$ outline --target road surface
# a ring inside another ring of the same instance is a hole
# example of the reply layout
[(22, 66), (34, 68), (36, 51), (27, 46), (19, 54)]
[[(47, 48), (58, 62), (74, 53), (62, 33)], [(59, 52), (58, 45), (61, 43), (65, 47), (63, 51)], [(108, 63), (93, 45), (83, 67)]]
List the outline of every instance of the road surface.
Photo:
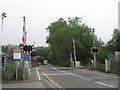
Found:
[(68, 88), (77, 88), (75, 89), (80, 88), (78, 89), (83, 88), (81, 89), (95, 88), (94, 90), (96, 90), (96, 88), (105, 88), (108, 90), (118, 90), (115, 88), (118, 88), (118, 76), (113, 74), (107, 73), (103, 73), (96, 71), (92, 71), (84, 69), (72, 68), (61, 67), (50, 65), (52, 64), (47, 64), (49, 65), (42, 65), (39, 67), (35, 67), (30, 70), (31, 74), (30, 75), (30, 79), (26, 81), (18, 83), (7, 84), (3, 84), (3, 88), (55, 88), (62, 89), (64, 90)]
[(97, 72), (95, 71), (90, 71), (83, 69), (69, 68), (61, 67), (57, 67), (50, 65), (46, 65), (42, 66), (39, 70), (40, 73), (41, 71), (41, 75), (43, 73), (44, 75), (44, 73), (48, 75), (51, 79), (58, 83), (61, 87), (66, 88), (118, 88), (118, 76), (116, 75), (109, 74)]

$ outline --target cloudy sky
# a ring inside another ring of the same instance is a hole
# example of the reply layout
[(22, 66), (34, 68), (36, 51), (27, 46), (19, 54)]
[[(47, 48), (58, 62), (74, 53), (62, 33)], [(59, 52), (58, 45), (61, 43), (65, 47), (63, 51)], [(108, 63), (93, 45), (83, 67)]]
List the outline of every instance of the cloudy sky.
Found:
[(7, 16), (8, 17), (4, 19), (4, 24), (3, 31), (2, 36), (3, 34), (2, 43), (5, 44), (17, 44), (17, 45), (22, 42), (22, 38), (23, 20), (23, 16), (27, 17), (26, 18), (26, 22), (27, 38), (27, 44), (33, 44), (34, 41), (36, 44), (36, 46), (47, 46), (46, 41), (46, 36), (48, 36), (48, 33), (45, 28), (51, 23), (59, 19), (60, 18), (67, 20), (68, 17), (81, 17), (83, 18), (82, 22), (85, 23), (91, 27), (94, 27), (96, 31), (95, 33), (98, 37), (102, 39), (102, 41), (106, 42), (112, 38), (112, 34), (114, 29), (118, 27), (118, 1), (120, 0), (2, 0), (0, 4), (0, 14), (3, 12), (5, 12)]

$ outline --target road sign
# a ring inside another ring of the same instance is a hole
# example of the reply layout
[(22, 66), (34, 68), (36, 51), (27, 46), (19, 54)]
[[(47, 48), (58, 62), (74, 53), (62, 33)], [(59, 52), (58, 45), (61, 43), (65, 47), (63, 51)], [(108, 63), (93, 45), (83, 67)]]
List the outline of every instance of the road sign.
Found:
[(20, 45), (22, 52), (22, 53), (26, 53), (26, 52), (30, 54), (32, 51), (33, 53), (34, 48), (33, 45), (26, 45), (22, 44)]
[(19, 49), (15, 49), (13, 54), (13, 58), (16, 59), (21, 59), (21, 50)]
[(19, 49), (15, 49), (14, 52), (21, 53), (21, 50)]
[(21, 53), (16, 53), (16, 51), (13, 55), (14, 57), (12, 58), (17, 59), (21, 59)]
[(30, 61), (30, 55), (23, 55), (23, 59), (26, 61)]
[(94, 54), (99, 54), (100, 53), (100, 49), (97, 47), (92, 47), (91, 49), (91, 53)]
[(23, 47), (23, 50), (26, 51), (32, 51), (32, 46), (27, 46), (27, 45)]

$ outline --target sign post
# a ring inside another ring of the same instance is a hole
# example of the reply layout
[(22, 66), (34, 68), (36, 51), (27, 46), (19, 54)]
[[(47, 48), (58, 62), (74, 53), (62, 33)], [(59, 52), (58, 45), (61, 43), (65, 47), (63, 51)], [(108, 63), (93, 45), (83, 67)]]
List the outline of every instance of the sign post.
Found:
[(13, 57), (16, 61), (16, 80), (18, 80), (18, 60), (22, 59), (21, 58), (21, 50), (17, 49), (15, 49), (14, 52), (13, 56), (14, 55)]
[(18, 60), (16, 60), (16, 80), (18, 80)]
[(91, 50), (91, 52), (94, 56), (94, 68), (96, 68), (96, 54), (99, 54), (100, 53), (100, 49), (97, 47), (92, 47)]
[(24, 65), (24, 70), (23, 74), (24, 72), (23, 76), (24, 80), (26, 75), (25, 72), (27, 72), (28, 74), (29, 70), (29, 62), (31, 59), (29, 54), (25, 54), (23, 55)]

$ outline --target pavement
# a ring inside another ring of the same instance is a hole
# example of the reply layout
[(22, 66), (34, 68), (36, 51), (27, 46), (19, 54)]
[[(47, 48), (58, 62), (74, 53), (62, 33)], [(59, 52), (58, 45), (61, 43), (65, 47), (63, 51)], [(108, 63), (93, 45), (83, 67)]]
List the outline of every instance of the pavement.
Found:
[[(2, 88), (51, 88), (49, 84), (47, 83), (48, 82), (43, 79), (45, 77), (38, 76), (40, 75), (38, 71), (39, 67), (33, 67), (35, 68), (31, 68), (30, 72), (31, 72), (28, 80), (23, 81), (19, 81), (13, 82), (9, 84), (2, 84)], [(41, 78), (42, 78), (42, 79), (41, 80)]]

